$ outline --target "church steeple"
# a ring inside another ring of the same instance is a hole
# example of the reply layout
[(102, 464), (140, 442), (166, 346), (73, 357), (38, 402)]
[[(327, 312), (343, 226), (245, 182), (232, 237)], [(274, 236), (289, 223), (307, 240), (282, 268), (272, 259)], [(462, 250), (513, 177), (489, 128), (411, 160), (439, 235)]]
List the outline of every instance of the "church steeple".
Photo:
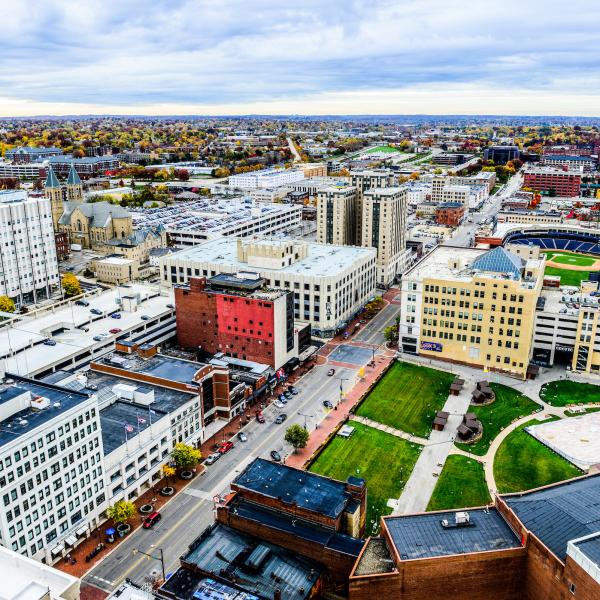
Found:
[(84, 202), (83, 189), (83, 185), (79, 176), (72, 162), (71, 165), (66, 184), (67, 184), (67, 200), (74, 202)]
[(55, 231), (58, 231), (58, 222), (64, 211), (62, 191), (60, 184), (53, 170), (51, 165), (48, 165), (48, 169), (46, 181), (44, 187), (45, 197), (50, 200), (53, 223)]

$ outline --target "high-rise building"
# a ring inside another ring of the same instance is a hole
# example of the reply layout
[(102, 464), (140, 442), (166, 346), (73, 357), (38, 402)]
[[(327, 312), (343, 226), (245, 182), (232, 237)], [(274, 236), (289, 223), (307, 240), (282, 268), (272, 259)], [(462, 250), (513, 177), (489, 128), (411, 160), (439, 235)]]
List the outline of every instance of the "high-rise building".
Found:
[(357, 189), (352, 186), (329, 186), (318, 191), (317, 202), (317, 242), (321, 243), (345, 245), (356, 245)]
[(405, 236), (407, 205), (407, 190), (402, 187), (388, 187), (386, 188), (374, 188), (364, 192), (362, 211), (362, 231), (361, 238), (363, 247), (373, 247), (377, 249), (377, 287), (386, 287), (390, 285), (401, 271), (407, 252), (405, 246)]
[(0, 191), (0, 238), (3, 242), (0, 248), (0, 295), (6, 295), (20, 305), (36, 302), (40, 298), (49, 298), (54, 290), (59, 286), (59, 274), (53, 228), (51, 201), (47, 198), (29, 198), (24, 190)]
[(572, 197), (579, 196), (582, 176), (581, 171), (573, 171), (545, 166), (533, 166), (525, 168), (523, 187), (530, 188), (531, 190), (546, 193), (551, 196), (566, 197)]

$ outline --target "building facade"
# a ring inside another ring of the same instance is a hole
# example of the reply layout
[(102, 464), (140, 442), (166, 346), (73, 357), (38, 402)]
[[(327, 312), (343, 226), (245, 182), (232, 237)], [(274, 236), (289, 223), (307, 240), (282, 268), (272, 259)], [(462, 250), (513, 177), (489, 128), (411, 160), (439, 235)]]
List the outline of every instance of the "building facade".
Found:
[(290, 184), (301, 180), (305, 178), (305, 173), (300, 169), (264, 169), (264, 170), (242, 173), (230, 176), (228, 181), (230, 186), (244, 189), (267, 188), (272, 188)]
[(580, 195), (581, 177), (581, 172), (577, 172), (549, 167), (527, 167), (523, 172), (524, 179), (523, 186), (532, 190), (560, 197), (576, 197)]
[(351, 186), (337, 187), (333, 186), (319, 189), (317, 199), (317, 242), (326, 244), (355, 245), (356, 241), (357, 197), (357, 189)]
[(465, 207), (463, 203), (457, 202), (446, 202), (437, 206), (435, 215), (436, 223), (440, 225), (451, 227), (456, 227), (460, 224), (464, 217), (465, 211)]
[(59, 148), (49, 147), (18, 147), (6, 150), (6, 159), (11, 160), (16, 164), (36, 163), (41, 162), (53, 156), (59, 156), (63, 153)]

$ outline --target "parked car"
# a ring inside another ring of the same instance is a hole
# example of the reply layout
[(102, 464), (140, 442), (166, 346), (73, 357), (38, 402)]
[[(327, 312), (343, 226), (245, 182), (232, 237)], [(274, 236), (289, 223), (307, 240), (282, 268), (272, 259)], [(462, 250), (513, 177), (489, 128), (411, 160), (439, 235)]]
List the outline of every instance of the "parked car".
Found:
[(84, 326), (80, 326), (76, 328), (78, 329), (85, 332), (89, 332), (89, 328)]
[(288, 390), (292, 395), (296, 395), (299, 394), (299, 390), (293, 386), (291, 384), (289, 387), (288, 385)]
[(168, 303), (166, 306), (167, 308), (174, 309), (175, 307), (176, 306), (171, 303)]
[(334, 407), (332, 402), (328, 400), (324, 400), (323, 402), (323, 406), (328, 409), (333, 409)]
[(241, 442), (245, 442), (248, 440), (248, 436), (243, 432), (239, 432), (237, 436), (240, 441)]
[(211, 465), (215, 463), (221, 456), (221, 454), (217, 453), (212, 453), (205, 459), (204, 464), (207, 465)]
[(96, 315), (101, 315), (103, 314), (101, 310), (96, 308), (92, 308), (91, 310), (90, 308), (90, 313)]
[(110, 314), (110, 316), (111, 318), (116, 319), (120, 319), (122, 318), (121, 313), (117, 312)]
[(140, 318), (141, 320), (146, 321), (150, 319), (151, 318), (147, 315), (141, 315)]
[(231, 450), (234, 446), (234, 443), (230, 441), (226, 441), (228, 442), (223, 442), (220, 446), (217, 452), (221, 454), (222, 455), (226, 453)]
[(45, 339), (43, 342), (44, 345), (51, 346), (56, 346), (57, 342), (55, 340), (51, 339)]
[(285, 404), (281, 402), (278, 400), (277, 400), (273, 403), (275, 407), (281, 409), (285, 408)]
[(88, 301), (84, 299), (80, 299), (80, 300), (75, 301), (75, 305), (87, 307), (90, 304), (89, 301)]
[(119, 328), (113, 328), (109, 330), (109, 333), (113, 334), (117, 334), (121, 332), (122, 330)]
[(273, 450), (270, 453), (270, 455), (273, 461), (277, 462), (281, 462), (281, 456), (277, 451)]
[(154, 525), (160, 521), (162, 517), (160, 513), (156, 511), (155, 511), (145, 518), (143, 522), (143, 528), (148, 529), (152, 528)]
[(327, 373), (328, 376), (333, 376), (335, 374), (335, 370), (336, 369), (332, 368), (328, 370)]
[(282, 393), (283, 394), (279, 394), (278, 399), (282, 404), (287, 404), (287, 400), (286, 396)]
[(292, 399), (292, 393), (288, 390), (287, 389), (284, 393), (285, 398), (289, 400)]
[(256, 418), (257, 422), (261, 423), (265, 423), (265, 418), (261, 411), (257, 411), (256, 414)]
[(280, 413), (275, 420), (276, 425), (277, 424), (281, 424), (287, 419), (287, 415), (284, 413)]
[(93, 337), (94, 342), (95, 341), (101, 341), (105, 340), (108, 336), (107, 334), (100, 334)]

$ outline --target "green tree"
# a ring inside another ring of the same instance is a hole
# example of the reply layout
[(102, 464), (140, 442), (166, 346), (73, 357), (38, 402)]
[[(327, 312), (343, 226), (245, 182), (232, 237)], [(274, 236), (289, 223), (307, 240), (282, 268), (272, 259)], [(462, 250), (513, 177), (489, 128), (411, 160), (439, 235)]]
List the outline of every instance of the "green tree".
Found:
[(14, 301), (10, 298), (6, 296), (0, 296), (0, 312), (14, 313), (16, 307)]
[(309, 437), (309, 432), (298, 424), (294, 424), (289, 427), (286, 431), (284, 440), (293, 446), (295, 450), (299, 448), (303, 448), (306, 447)]
[(125, 500), (121, 500), (107, 508), (107, 516), (113, 520), (115, 524), (126, 523), (136, 514), (136, 508), (133, 502), (130, 502)]
[(70, 297), (81, 294), (81, 287), (80, 283), (78, 279), (74, 274), (70, 273), (66, 273), (62, 279), (62, 286), (64, 291), (65, 297)]
[(398, 329), (397, 325), (393, 325), (386, 327), (384, 330), (384, 339), (388, 342), (393, 343), (398, 341)]
[(195, 466), (199, 462), (202, 457), (201, 451), (192, 446), (181, 443), (177, 443), (172, 451), (171, 456), (179, 469), (188, 469)]

